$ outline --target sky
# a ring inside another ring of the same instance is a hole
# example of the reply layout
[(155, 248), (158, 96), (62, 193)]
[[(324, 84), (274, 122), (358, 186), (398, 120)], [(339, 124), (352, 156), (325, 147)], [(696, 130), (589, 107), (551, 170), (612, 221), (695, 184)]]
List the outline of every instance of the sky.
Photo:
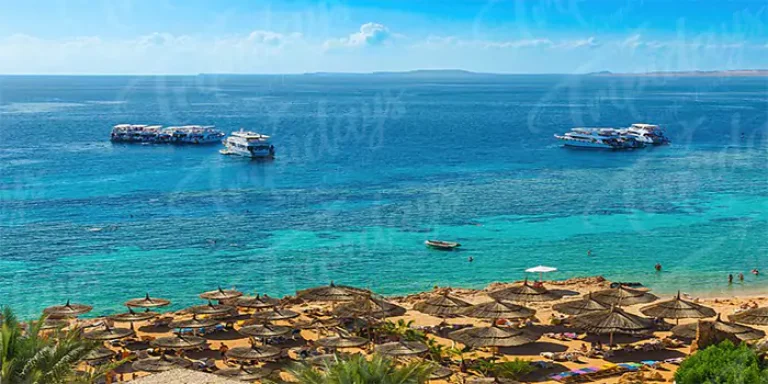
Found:
[(600, 71), (633, 72), (744, 69), (768, 68), (768, 0), (539, 0), (454, 1), (437, 0), (262, 1), (258, 0), (0, 0), (0, 74), (113, 74), (282, 73), (402, 71), (420, 69), (454, 69), (500, 73), (584, 73)]

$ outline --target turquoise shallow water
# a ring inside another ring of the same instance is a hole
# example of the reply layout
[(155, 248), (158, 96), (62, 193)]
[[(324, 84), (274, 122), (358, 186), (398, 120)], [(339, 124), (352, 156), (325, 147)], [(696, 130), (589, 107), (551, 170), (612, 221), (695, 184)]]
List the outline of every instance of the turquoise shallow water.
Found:
[[(762, 268), (768, 273), (768, 172), (768, 84), (764, 78), (707, 78), (663, 79), (530, 76), (451, 78), (364, 76), (202, 76), (194, 77), (0, 77), (0, 303), (14, 306), (23, 316), (34, 316), (41, 308), (70, 299), (94, 305), (96, 315), (120, 310), (120, 302), (147, 292), (174, 300), (176, 309), (199, 302), (196, 295), (219, 285), (279, 295), (330, 281), (365, 286), (386, 294), (408, 293), (440, 285), (482, 287), (494, 281), (524, 278), (523, 269), (543, 263), (561, 269), (551, 279), (600, 274), (613, 280), (642, 281), (660, 293), (733, 294), (763, 292), (768, 277), (748, 275), (745, 284), (726, 285), (727, 274)], [(257, 163), (218, 155), (218, 147), (115, 146), (106, 141), (111, 126), (122, 122), (172, 124), (214, 124), (229, 131), (245, 126), (273, 135), (279, 157), (272, 163)], [(623, 153), (576, 151), (560, 148), (551, 136), (577, 125), (623, 126), (633, 122), (654, 122), (667, 127), (672, 146)], [(465, 245), (459, 252), (428, 251), (423, 245), (425, 238), (455, 239)], [(657, 261), (665, 266), (661, 274), (652, 269)]]

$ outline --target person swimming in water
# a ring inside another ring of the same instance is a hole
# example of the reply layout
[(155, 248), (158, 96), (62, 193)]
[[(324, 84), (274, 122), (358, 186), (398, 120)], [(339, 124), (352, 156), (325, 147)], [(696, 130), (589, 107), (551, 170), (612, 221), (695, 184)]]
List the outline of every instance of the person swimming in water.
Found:
[(755, 268), (750, 272), (756, 276), (760, 275), (759, 274), (759, 270), (756, 268)]
[(728, 276), (728, 283), (729, 285), (732, 284), (733, 280), (733, 276), (734, 275), (730, 274)]
[(660, 272), (662, 270), (662, 266), (661, 264), (657, 262), (655, 266), (655, 270), (658, 272)]
[(474, 260), (472, 256), (469, 256), (468, 258), (468, 262), (470, 262), (470, 263), (474, 261), (472, 260)]
[(587, 255), (588, 257), (592, 255), (592, 253), (591, 249), (587, 251)]
[(739, 273), (738, 277), (740, 282), (743, 282), (744, 281), (744, 277), (743, 273)]

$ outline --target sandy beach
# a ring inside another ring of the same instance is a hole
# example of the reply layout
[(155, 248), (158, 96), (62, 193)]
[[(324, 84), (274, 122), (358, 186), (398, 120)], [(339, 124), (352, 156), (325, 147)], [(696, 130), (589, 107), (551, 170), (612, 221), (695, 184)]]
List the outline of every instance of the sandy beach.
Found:
[[(689, 354), (689, 343), (665, 348), (647, 348), (672, 335), (667, 331), (657, 331), (645, 337), (616, 336), (614, 352), (611, 357), (588, 357), (583, 355), (582, 350), (596, 341), (608, 343), (608, 335), (598, 337), (581, 333), (567, 339), (557, 335), (566, 332), (573, 332), (573, 328), (551, 325), (551, 319), (562, 316), (551, 308), (558, 303), (575, 299), (587, 293), (609, 288), (611, 283), (601, 277), (587, 277), (556, 281), (544, 281), (546, 289), (569, 293), (558, 301), (525, 304), (536, 311), (533, 323), (525, 327), (543, 336), (535, 342), (518, 347), (474, 350), (463, 355), (466, 361), (495, 355), (503, 360), (521, 359), (546, 363), (546, 367), (524, 377), (521, 382), (542, 383), (557, 383), (549, 376), (565, 371), (590, 367), (600, 368), (610, 364), (633, 363), (652, 361), (659, 362), (652, 368), (646, 368), (637, 373), (616, 374), (591, 382), (600, 383), (632, 383), (640, 374), (646, 379), (671, 382), (677, 365), (663, 362), (668, 359), (683, 358)], [(471, 304), (477, 304), (490, 301), (489, 293), (521, 282), (509, 283), (494, 283), (481, 290), (441, 287), (435, 287), (435, 291), (403, 296), (385, 298), (390, 302), (400, 305), (406, 309), (405, 315), (386, 319), (395, 322), (402, 320), (411, 323), (412, 328), (425, 330), (429, 338), (447, 347), (458, 345), (433, 329), (444, 320), (415, 310), (413, 304), (439, 293), (446, 292)], [(210, 370), (238, 367), (233, 362), (225, 363), (219, 350), (223, 343), (228, 349), (250, 346), (250, 339), (229, 328), (203, 336), (209, 341), (205, 350), (184, 352), (185, 357), (202, 365), (207, 359)], [(289, 340), (279, 345), (285, 350), (283, 357), (261, 367), (273, 372), (270, 378), (290, 381), (291, 377), (282, 370), (301, 359), (298, 352), (302, 347), (313, 344), (318, 338), (333, 335), (333, 330), (303, 326), (295, 340)], [(329, 314), (334, 305), (305, 302), (289, 295), (281, 300), (281, 308), (300, 313), (299, 317), (288, 320), (273, 321), (272, 324), (296, 327), (322, 317), (317, 315)], [(724, 318), (740, 309), (765, 305), (768, 301), (765, 297), (743, 297), (697, 298), (686, 298), (712, 308)], [(157, 327), (146, 321), (134, 323), (136, 338), (144, 341), (174, 335), (168, 327)], [(459, 356), (451, 356), (450, 368), (456, 371), (446, 382), (462, 383), (472, 379), (476, 372), (459, 373)], [(126, 364), (116, 370), (115, 380), (128, 381), (148, 375), (131, 369), (131, 364)], [(488, 321), (465, 317), (454, 317), (445, 320), (449, 325), (489, 325)], [(250, 318), (249, 311), (240, 310), (240, 319), (233, 324), (235, 329), (258, 322)], [(140, 350), (150, 347), (145, 341), (128, 346), (132, 352), (124, 355), (130, 359), (137, 359)], [(579, 355), (576, 361), (552, 361), (546, 353)], [(184, 311), (162, 315), (178, 320), (191, 318), (190, 314)], [(365, 347), (338, 350), (345, 353), (371, 353), (370, 349)], [(634, 305), (623, 308), (628, 312), (640, 315), (639, 308), (644, 305)], [(85, 324), (98, 324), (100, 319), (81, 320)], [(118, 352), (125, 350), (115, 343), (109, 347)], [(697, 320), (683, 319), (678, 323), (685, 324)], [(670, 297), (659, 297), (664, 300)]]

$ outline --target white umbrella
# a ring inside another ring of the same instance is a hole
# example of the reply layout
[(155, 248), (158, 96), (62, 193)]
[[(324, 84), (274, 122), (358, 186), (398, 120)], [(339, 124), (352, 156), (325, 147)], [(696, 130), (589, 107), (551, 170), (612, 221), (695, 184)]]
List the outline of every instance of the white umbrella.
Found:
[(539, 266), (531, 268), (525, 270), (525, 272), (530, 273), (539, 273), (540, 275), (540, 281), (544, 280), (543, 279), (543, 273), (546, 273), (553, 272), (557, 271), (557, 268), (539, 265)]

